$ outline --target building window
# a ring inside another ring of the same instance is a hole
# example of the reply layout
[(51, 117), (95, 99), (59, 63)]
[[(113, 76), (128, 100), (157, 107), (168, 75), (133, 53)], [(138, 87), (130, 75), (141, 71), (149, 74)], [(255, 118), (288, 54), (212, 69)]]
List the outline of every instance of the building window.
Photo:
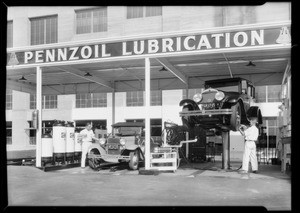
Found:
[(280, 102), (281, 100), (281, 85), (270, 85), (266, 86), (256, 86), (255, 89), (255, 96), (256, 102), (260, 103), (273, 102)]
[[(32, 145), (36, 145), (36, 129), (29, 129), (29, 144)], [(29, 125), (30, 128), (34, 127), (32, 125), (32, 121), (28, 121)]]
[(144, 102), (143, 91), (129, 91), (131, 92), (127, 92), (126, 97), (126, 102), (127, 106), (143, 106), (144, 104)]
[(279, 102), (281, 101), (280, 97), (281, 93), (281, 85), (271, 85), (267, 86), (267, 102)]
[(30, 109), (36, 109), (36, 95), (30, 94)]
[(12, 121), (6, 121), (6, 143), (7, 145), (11, 145), (12, 143)]
[(266, 100), (267, 89), (266, 91), (266, 86), (256, 86), (255, 89), (255, 96), (256, 102), (260, 103), (261, 102), (266, 102), (267, 98)]
[(151, 106), (161, 106), (162, 104), (162, 91), (160, 90), (153, 90), (155, 91), (151, 91)]
[(57, 95), (45, 95), (44, 97), (43, 95), (42, 103), (43, 109), (53, 109), (57, 108)]
[(160, 6), (148, 6), (150, 7), (131, 6), (132, 7), (127, 7), (127, 19), (140, 18), (144, 17), (157, 16), (161, 16), (162, 14), (162, 7)]
[[(57, 107), (57, 95), (43, 95), (42, 98), (42, 109), (56, 109)], [(36, 109), (36, 95), (32, 94), (30, 94), (30, 109)]]
[(12, 108), (12, 90), (7, 90), (6, 95), (6, 110), (11, 110)]
[(7, 24), (7, 48), (9, 48), (13, 47), (13, 21), (8, 21)]
[(57, 33), (58, 35), (57, 28), (57, 16), (50, 16), (48, 17), (38, 18), (34, 18), (30, 19), (31, 25), (31, 45), (47, 44), (52, 43), (57, 43)]
[(97, 32), (103, 32), (107, 31), (107, 7), (103, 7), (101, 8), (93, 9), (76, 11), (76, 34), (94, 33)]
[(193, 96), (197, 93), (201, 93), (203, 90), (203, 88), (198, 88), (194, 89), (188, 89), (188, 97), (186, 97), (186, 92), (187, 91), (183, 90), (183, 94), (182, 96), (183, 98), (181, 99), (192, 99), (193, 101)]
[(86, 93), (84, 94), (76, 94), (76, 108), (88, 108), (103, 107), (107, 107), (107, 93)]

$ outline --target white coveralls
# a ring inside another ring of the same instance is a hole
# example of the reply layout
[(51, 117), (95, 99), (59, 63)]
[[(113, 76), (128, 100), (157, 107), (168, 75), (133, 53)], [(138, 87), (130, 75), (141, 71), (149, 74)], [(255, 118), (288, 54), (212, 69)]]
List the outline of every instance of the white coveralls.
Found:
[(89, 130), (85, 129), (81, 131), (80, 134), (83, 135), (82, 140), (83, 144), (82, 142), (82, 152), (81, 163), (81, 167), (83, 168), (85, 167), (86, 155), (87, 155), (89, 146), (92, 145), (92, 140), (94, 136), (95, 138), (95, 135), (93, 131), (94, 130)]
[(259, 133), (259, 132), (258, 128), (254, 125), (244, 131), (245, 137), (245, 147), (244, 151), (243, 158), (242, 170), (247, 171), (248, 171), (249, 164), (249, 160), (251, 162), (252, 170), (253, 171), (257, 171), (258, 169), (258, 165), (256, 153), (256, 146), (255, 141), (257, 140)]

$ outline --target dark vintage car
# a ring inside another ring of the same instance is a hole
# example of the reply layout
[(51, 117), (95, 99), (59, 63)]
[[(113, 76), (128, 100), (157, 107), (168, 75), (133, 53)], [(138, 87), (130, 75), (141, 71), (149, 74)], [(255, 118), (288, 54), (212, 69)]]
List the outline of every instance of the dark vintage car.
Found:
[[(87, 157), (90, 167), (94, 168), (100, 166), (100, 164), (104, 162), (109, 163), (115, 163), (128, 162), (130, 169), (135, 170), (139, 168), (139, 163), (144, 162), (145, 139), (144, 134), (144, 130), (145, 124), (141, 122), (120, 122), (112, 125), (113, 129), (114, 129), (113, 134), (109, 134), (107, 138), (101, 138), (99, 143), (93, 143), (89, 148)], [(154, 147), (160, 146), (150, 137), (150, 152), (153, 152)]]
[(260, 110), (257, 106), (250, 106), (253, 102), (255, 91), (253, 84), (248, 80), (237, 77), (235, 78), (229, 78), (205, 81), (204, 90), (200, 93), (194, 94), (193, 100), (189, 99), (185, 99), (180, 102), (180, 106), (182, 106), (182, 111), (179, 113), (182, 118), (183, 125), (189, 126), (187, 128), (192, 128), (196, 125), (206, 129), (228, 130), (237, 131), (241, 124), (249, 125), (248, 117), (257, 117), (260, 125), (262, 122), (262, 118)]

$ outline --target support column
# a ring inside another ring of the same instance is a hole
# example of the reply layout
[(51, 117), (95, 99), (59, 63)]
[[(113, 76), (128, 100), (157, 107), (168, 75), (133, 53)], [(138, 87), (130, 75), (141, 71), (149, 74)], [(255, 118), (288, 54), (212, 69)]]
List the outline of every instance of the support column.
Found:
[[(112, 124), (115, 124), (115, 83), (113, 80), (112, 87), (113, 85), (112, 98)], [(112, 133), (114, 136), (114, 130), (112, 127)]]
[(42, 142), (41, 144), (42, 138), (42, 71), (40, 67), (36, 67), (36, 108), (38, 112), (38, 119), (36, 133), (36, 167), (41, 167), (41, 150)]
[[(189, 143), (187, 143), (185, 144), (186, 148), (186, 157), (188, 160), (189, 150)], [(188, 97), (188, 83), (186, 85), (185, 94), (186, 100)], [(189, 136), (187, 133), (186, 138), (186, 140), (189, 140)]]
[(230, 138), (229, 131), (222, 131), (222, 141), (223, 145), (222, 160), (222, 169), (226, 170), (230, 168)]
[(150, 139), (151, 135), (150, 130), (150, 97), (151, 99), (150, 92), (150, 60), (149, 58), (145, 58), (145, 170), (149, 170), (150, 168)]

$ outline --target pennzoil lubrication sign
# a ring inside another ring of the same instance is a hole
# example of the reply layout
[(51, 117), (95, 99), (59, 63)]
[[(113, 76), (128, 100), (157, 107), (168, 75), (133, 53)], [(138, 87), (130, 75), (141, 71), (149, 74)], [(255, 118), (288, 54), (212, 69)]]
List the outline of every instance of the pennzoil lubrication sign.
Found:
[(161, 54), (165, 54), (179, 52), (186, 52), (229, 49), (254, 46), (264, 46), (278, 44), (287, 44), (291, 42), (290, 34), (289, 33), (290, 27), (285, 26), (283, 27), (279, 27), (266, 29), (250, 30), (227, 32), (222, 32), (207, 34), (195, 34), (176, 36), (130, 40), (125, 41), (96, 43), (83, 45), (72, 45), (63, 47), (45, 48), (40, 47), (29, 51), (9, 52), (7, 54), (7, 65), (17, 65), (36, 64), (51, 63), (67, 61), (77, 61), (91, 59), (98, 59), (103, 58), (144, 55)]

